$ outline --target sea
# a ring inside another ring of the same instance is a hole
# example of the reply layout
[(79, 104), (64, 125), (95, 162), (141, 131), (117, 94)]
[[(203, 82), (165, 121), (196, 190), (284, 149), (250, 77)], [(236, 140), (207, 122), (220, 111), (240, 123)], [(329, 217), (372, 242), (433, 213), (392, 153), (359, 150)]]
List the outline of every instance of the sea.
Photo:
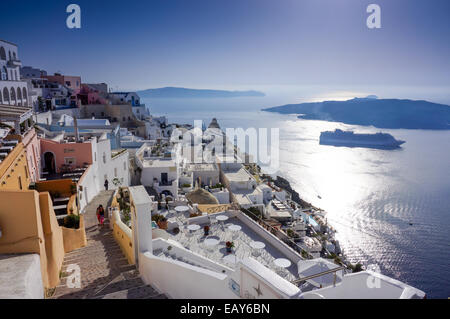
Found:
[[(279, 130), (279, 169), (277, 174), (287, 179), (303, 200), (327, 211), (327, 220), (337, 230), (336, 237), (349, 261), (367, 266), (376, 264), (383, 274), (390, 276), (424, 291), (428, 298), (450, 298), (450, 131), (391, 129), (383, 129), (332, 122), (300, 119), (295, 115), (285, 115), (260, 111), (263, 108), (293, 103), (362, 97), (360, 92), (343, 91), (305, 90), (274, 90), (263, 97), (209, 98), (152, 98), (142, 99), (153, 116), (167, 116), (169, 123), (182, 123), (193, 124), (195, 120), (202, 120), (207, 127), (212, 118), (216, 118), (221, 128), (263, 128)], [(399, 150), (382, 150), (319, 145), (320, 132), (337, 128), (364, 133), (388, 132), (398, 139), (406, 141)], [(432, 102), (450, 104), (450, 96), (440, 95), (434, 100), (432, 91), (425, 99)]]

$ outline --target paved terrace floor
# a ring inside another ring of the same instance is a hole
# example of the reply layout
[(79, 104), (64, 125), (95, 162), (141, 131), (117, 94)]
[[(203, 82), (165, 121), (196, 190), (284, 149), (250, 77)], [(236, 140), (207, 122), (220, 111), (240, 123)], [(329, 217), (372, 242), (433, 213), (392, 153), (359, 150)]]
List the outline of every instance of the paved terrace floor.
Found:
[[(220, 225), (213, 226), (208, 237), (204, 236), (203, 226), (207, 224), (200, 224), (201, 228), (195, 232), (193, 236), (187, 236), (187, 230), (182, 230), (176, 235), (172, 233), (170, 238), (179, 242), (186, 248), (221, 264), (234, 268), (234, 265), (227, 262), (222, 258), (230, 254), (226, 252), (225, 245), (226, 241), (233, 241), (235, 245), (234, 253), (239, 260), (249, 256), (257, 260), (267, 267), (275, 271), (281, 270), (274, 264), (274, 260), (278, 258), (287, 258), (277, 249), (255, 232), (243, 223), (237, 217), (233, 217), (224, 223), (224, 231)], [(297, 266), (292, 263), (291, 266), (284, 271), (281, 276), (289, 281), (291, 281), (298, 278)], [(264, 243), (265, 247), (260, 255), (255, 257), (252, 254), (253, 249), (248, 245), (253, 241), (259, 241)], [(204, 244), (205, 238), (216, 238), (221, 242), (212, 250), (208, 250)], [(241, 226), (241, 230), (237, 232), (237, 237), (233, 238), (233, 233), (227, 227), (233, 224)]]
[[(73, 299), (164, 299), (167, 297), (155, 290), (152, 286), (144, 284), (139, 275), (139, 273), (134, 265), (129, 265), (120, 248), (113, 237), (112, 232), (109, 227), (109, 221), (107, 220), (102, 228), (98, 227), (98, 222), (96, 216), (96, 209), (101, 203), (106, 209), (111, 202), (114, 190), (102, 192), (90, 202), (86, 209), (85, 218), (85, 223), (87, 239), (87, 246), (76, 250), (66, 254), (62, 269), (62, 276), (60, 284), (56, 289), (52, 298)], [(67, 287), (66, 282), (69, 274), (66, 268), (71, 264), (75, 264), (79, 266), (81, 271), (81, 288), (71, 288)]]

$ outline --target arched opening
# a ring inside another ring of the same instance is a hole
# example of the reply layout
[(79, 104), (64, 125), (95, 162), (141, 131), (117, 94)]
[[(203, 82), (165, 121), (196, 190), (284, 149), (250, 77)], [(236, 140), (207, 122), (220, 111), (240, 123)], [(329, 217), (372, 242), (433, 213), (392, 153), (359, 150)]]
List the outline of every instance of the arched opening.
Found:
[(3, 103), (2, 94), (1, 89), (0, 92), (0, 103)]
[(9, 105), (9, 92), (7, 88), (5, 87), (3, 90), (3, 97), (5, 102), (8, 102)]
[(16, 105), (16, 96), (14, 88), (11, 88), (10, 91), (10, 100), (12, 105)]
[(22, 89), (22, 98), (26, 103), (28, 100), (27, 91), (25, 87)]
[(51, 174), (56, 172), (56, 163), (54, 155), (52, 152), (45, 152), (44, 155), (44, 171), (49, 172), (47, 173)]
[(13, 59), (16, 60), (17, 60), (16, 54), (17, 53), (13, 52)]
[(8, 72), (5, 66), (4, 65), (1, 69), (1, 80), (8, 80)]
[(22, 99), (22, 93), (20, 88), (18, 86), (17, 91), (17, 98), (20, 103)]
[(6, 60), (6, 53), (4, 47), (0, 47), (0, 59), (2, 60)]

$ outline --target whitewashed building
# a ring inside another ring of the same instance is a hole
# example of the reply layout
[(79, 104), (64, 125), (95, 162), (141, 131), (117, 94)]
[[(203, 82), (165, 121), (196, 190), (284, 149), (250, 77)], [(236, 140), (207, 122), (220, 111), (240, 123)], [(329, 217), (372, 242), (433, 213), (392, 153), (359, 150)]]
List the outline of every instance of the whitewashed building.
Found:
[(4, 40), (0, 40), (0, 104), (8, 105), (29, 106), (29, 96), (27, 84), (26, 82), (21, 80), (20, 72), (21, 62), (18, 55), (18, 48), (16, 44)]
[(178, 195), (179, 179), (179, 168), (176, 159), (172, 158), (170, 151), (158, 153), (152, 152), (153, 148), (150, 144), (146, 143), (137, 150), (135, 158), (136, 160), (136, 164), (141, 170), (141, 184), (148, 187), (153, 187), (156, 192), (161, 195), (162, 194), (177, 197)]

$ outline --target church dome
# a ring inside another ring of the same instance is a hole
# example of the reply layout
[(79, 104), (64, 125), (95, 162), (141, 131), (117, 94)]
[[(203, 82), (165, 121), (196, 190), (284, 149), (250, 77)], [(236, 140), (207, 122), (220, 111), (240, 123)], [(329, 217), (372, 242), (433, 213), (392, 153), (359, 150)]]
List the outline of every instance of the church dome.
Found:
[(209, 192), (204, 189), (200, 188), (197, 188), (186, 195), (186, 198), (193, 203), (200, 204), (219, 204), (218, 200)]

